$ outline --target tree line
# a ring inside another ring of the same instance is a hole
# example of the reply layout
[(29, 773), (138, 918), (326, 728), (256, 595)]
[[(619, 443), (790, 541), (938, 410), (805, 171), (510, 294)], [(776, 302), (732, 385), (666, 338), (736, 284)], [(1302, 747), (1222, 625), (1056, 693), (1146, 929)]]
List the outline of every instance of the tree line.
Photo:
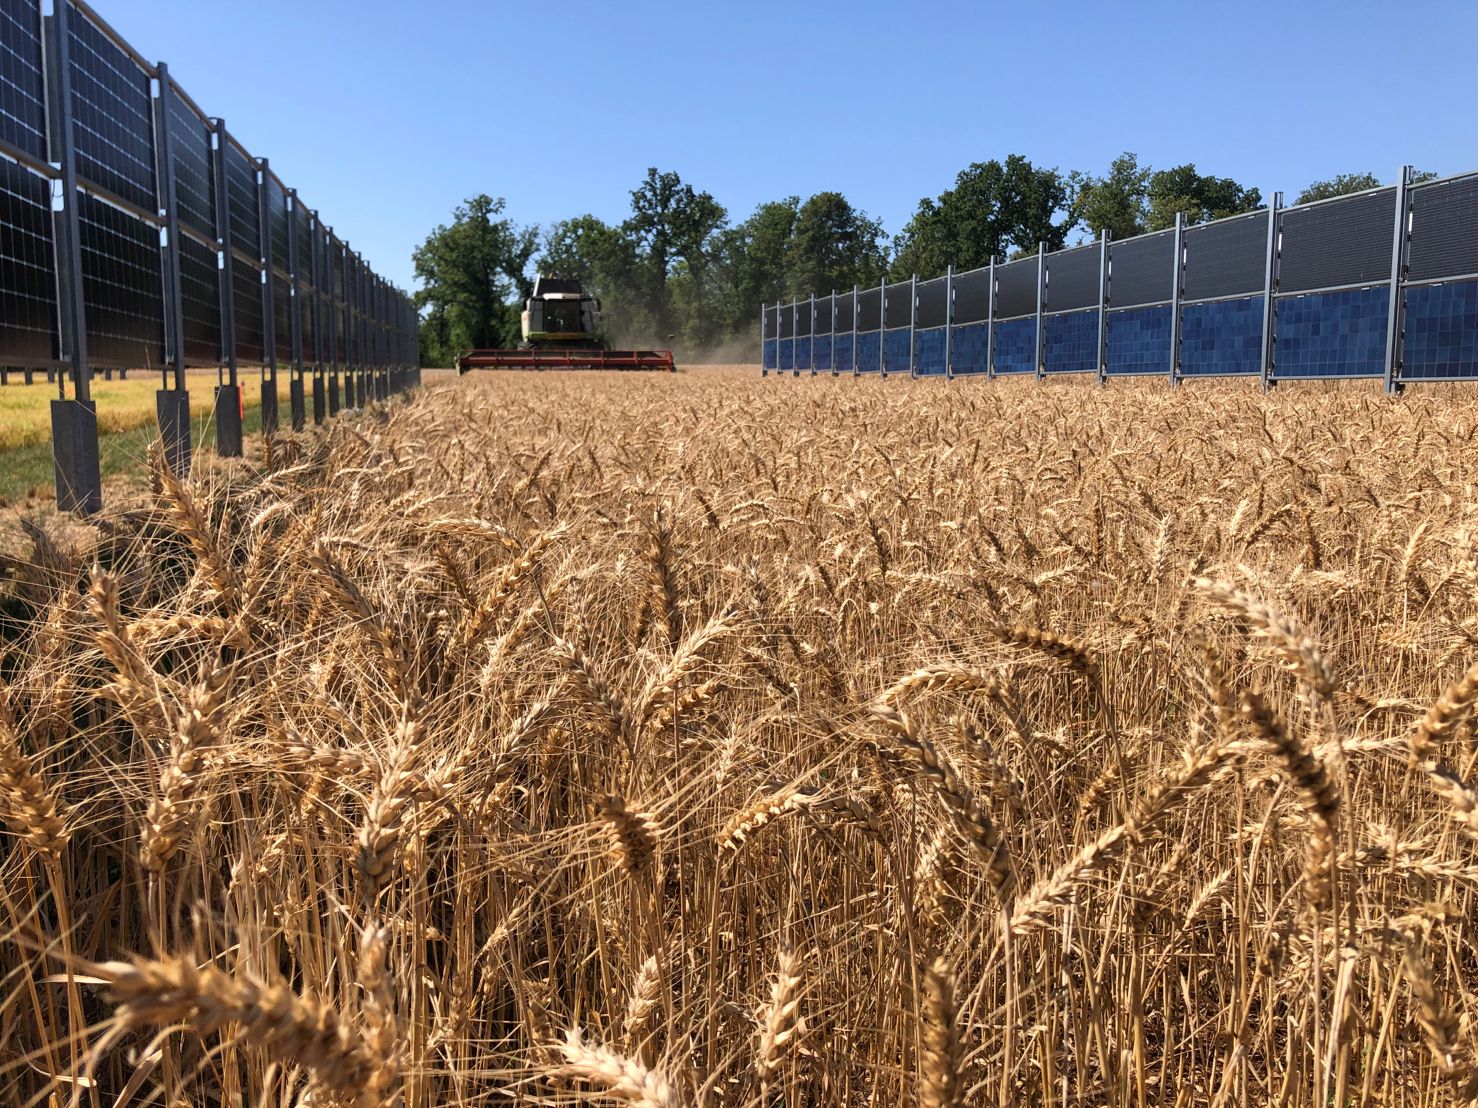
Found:
[[(823, 292), (942, 273), (950, 263), (962, 270), (1033, 253), (1042, 242), (1051, 250), (1107, 232), (1116, 240), (1172, 226), (1178, 213), (1189, 224), (1254, 210), (1264, 203), (1260, 191), (1229, 178), (1201, 173), (1193, 163), (1155, 170), (1125, 151), (1101, 175), (1037, 166), (1021, 155), (970, 164), (939, 196), (923, 198), (902, 231), (890, 238), (882, 224), (835, 191), (765, 202), (737, 223), (711, 193), (697, 189), (674, 172), (651, 168), (631, 194), (630, 216), (615, 224), (586, 213), (542, 228), (517, 224), (506, 212), (504, 200), (481, 194), (455, 209), (451, 223), (436, 227), (413, 255), (421, 314), (421, 356), (424, 365), (449, 365), (464, 348), (515, 346), (520, 338), (519, 315), (538, 271), (579, 278), (602, 303), (605, 331), (614, 345), (674, 347), (685, 360), (751, 354), (761, 306)], [(1359, 171), (1313, 182), (1295, 197), (1301, 203), (1369, 189), (1381, 183), (1375, 175)]]

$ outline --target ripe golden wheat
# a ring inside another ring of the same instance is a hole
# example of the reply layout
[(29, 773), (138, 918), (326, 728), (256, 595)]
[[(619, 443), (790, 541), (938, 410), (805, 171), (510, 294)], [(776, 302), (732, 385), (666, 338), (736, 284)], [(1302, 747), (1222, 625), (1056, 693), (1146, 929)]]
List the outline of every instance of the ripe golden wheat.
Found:
[(448, 1106), (627, 1101), (638, 1105), (1440, 1105), (1478, 1098), (1478, 956), (1471, 919), (1478, 882), (1478, 400), (1440, 390), (1391, 401), (1348, 386), (1260, 395), (1244, 388), (784, 381), (695, 372), (674, 378), (557, 374), (470, 378), (275, 443), (261, 460), (206, 464), (186, 483), (156, 471), (151, 492), (87, 525), (0, 523), (0, 1100), (3, 1104)]

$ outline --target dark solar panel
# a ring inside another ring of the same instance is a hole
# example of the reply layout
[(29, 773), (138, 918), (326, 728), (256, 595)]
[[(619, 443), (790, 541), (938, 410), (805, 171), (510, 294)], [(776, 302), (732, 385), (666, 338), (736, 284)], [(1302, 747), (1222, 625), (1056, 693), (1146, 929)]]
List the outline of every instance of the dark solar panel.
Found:
[(264, 350), (261, 273), (256, 266), (232, 255), (230, 259), (232, 274), (232, 291), (235, 322), (235, 338), (237, 358), (240, 362), (261, 363), (264, 359)]
[(851, 293), (837, 295), (835, 302), (835, 308), (834, 331), (838, 333), (851, 331), (853, 327), (853, 299)]
[(1414, 188), (1411, 192), (1412, 221), (1408, 263), (1410, 280), (1424, 280), (1478, 274), (1478, 175)]
[(173, 165), (177, 214), (180, 221), (211, 238), (215, 238), (215, 185), (210, 126), (176, 95), (169, 100), (170, 155)]
[(57, 318), (50, 202), (51, 182), (9, 161), (0, 160), (0, 364), (47, 362), (56, 359)]
[(996, 318), (1007, 319), (1035, 313), (1037, 309), (1038, 293), (1038, 258), (1030, 257), (996, 267), (997, 289)]
[(1096, 243), (1046, 255), (1045, 292), (1044, 311), (1055, 312), (1091, 307), (1098, 305), (1100, 286), (1101, 246)]
[(225, 163), (228, 194), (227, 204), (229, 217), (229, 242), (253, 260), (261, 257), (260, 220), (258, 208), (257, 171), (247, 155), (234, 144), (228, 142), (225, 151)]
[(155, 369), (163, 364), (163, 313), (159, 229), (93, 196), (78, 194), (83, 293), (85, 298), (89, 359), (99, 364)]
[(270, 263), (274, 269), (284, 273), (289, 271), (288, 221), (289, 216), (286, 194), (281, 184), (270, 174), (266, 174), (262, 183), (266, 196), (270, 249)]
[(1345, 197), (1308, 207), (1290, 209), (1281, 214), (1282, 231), (1278, 275), (1278, 291), (1283, 292), (1323, 289), (1390, 279), (1392, 261), (1396, 189), (1387, 189)]
[(917, 290), (918, 303), (915, 323), (917, 328), (923, 329), (943, 326), (947, 321), (948, 305), (946, 297), (948, 280), (941, 277), (918, 283)]
[(40, 6), (33, 0), (0, 0), (0, 139), (38, 159), (46, 159), (45, 92), (43, 81), (43, 61)]
[(956, 274), (954, 281), (955, 311), (954, 317), (956, 324), (986, 321), (989, 314), (990, 288), (990, 272), (987, 268)]
[(1108, 302), (1112, 307), (1119, 308), (1167, 302), (1172, 299), (1175, 276), (1174, 231), (1170, 230), (1109, 243), (1109, 264)]
[(807, 300), (796, 302), (795, 307), (795, 334), (800, 335), (812, 335), (813, 324), (811, 302)]
[(290, 283), (288, 275), (280, 271), (274, 271), (272, 283), (274, 349), (278, 362), (291, 361), (293, 356), (291, 340), (291, 321), (294, 304), (290, 294)]
[(98, 27), (74, 7), (68, 12), (73, 124), (77, 171), (83, 178), (146, 211), (157, 212), (150, 77)]
[(218, 254), (213, 248), (203, 245), (187, 234), (180, 237), (181, 289), (185, 357), (188, 363), (199, 365), (217, 365), (220, 358), (220, 323)]
[(888, 285), (885, 290), (884, 313), (884, 327), (888, 329), (906, 327), (910, 324), (913, 302), (913, 293), (911, 285), (905, 282)]
[(1268, 214), (1264, 211), (1185, 229), (1184, 235), (1186, 259), (1184, 274), (1184, 297), (1188, 300), (1209, 299), (1241, 295), (1264, 290), (1266, 281)]

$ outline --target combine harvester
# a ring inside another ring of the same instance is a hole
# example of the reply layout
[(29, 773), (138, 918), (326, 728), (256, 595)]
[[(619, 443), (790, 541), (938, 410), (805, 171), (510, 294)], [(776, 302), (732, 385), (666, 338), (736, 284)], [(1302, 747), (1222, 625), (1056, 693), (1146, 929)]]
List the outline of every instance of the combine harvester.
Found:
[(522, 340), (517, 349), (473, 350), (460, 355), (455, 365), (460, 375), (476, 369), (576, 369), (677, 371), (670, 350), (608, 350), (599, 330), (599, 301), (584, 291), (577, 279), (540, 275), (521, 315)]

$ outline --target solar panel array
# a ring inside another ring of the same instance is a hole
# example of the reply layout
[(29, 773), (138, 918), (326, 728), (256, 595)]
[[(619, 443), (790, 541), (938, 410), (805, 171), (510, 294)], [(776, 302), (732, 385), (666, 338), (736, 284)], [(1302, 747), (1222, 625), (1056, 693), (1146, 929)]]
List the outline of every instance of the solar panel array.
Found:
[(1265, 208), (1219, 220), (1030, 255), (972, 270), (847, 291), (820, 290), (805, 300), (764, 307), (761, 318), (763, 370), (950, 377), (1018, 373), (1166, 376), (1170, 379), (1247, 375), (1266, 381), (1331, 378), (1379, 378), (1395, 389), (1405, 382), (1478, 379), (1478, 172), (1415, 184), (1403, 170), (1402, 183), (1308, 204)]
[[(294, 369), (411, 367), (417, 360), (415, 312), (409, 298), (373, 272), (266, 165), (199, 108), (162, 68), (146, 62), (84, 2), (57, 0), (55, 14), (43, 14), (43, 0), (0, 0), (0, 366), (76, 366), (67, 336), (68, 254), (58, 249), (57, 224), (70, 203), (75, 207), (81, 296), (76, 306), (89, 366), (160, 369), (165, 366), (288, 365)], [(66, 169), (75, 173), (76, 197), (65, 197)], [(235, 326), (224, 323), (227, 297)], [(174, 350), (176, 315), (183, 336)]]

